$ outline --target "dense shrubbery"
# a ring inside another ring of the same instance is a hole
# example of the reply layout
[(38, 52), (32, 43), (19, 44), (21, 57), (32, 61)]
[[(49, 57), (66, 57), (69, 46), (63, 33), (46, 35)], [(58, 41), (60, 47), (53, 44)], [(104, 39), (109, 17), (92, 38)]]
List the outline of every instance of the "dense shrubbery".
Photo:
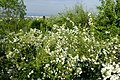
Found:
[(52, 25), (49, 25), (48, 19), (38, 18), (40, 19), (37, 19), (31, 20), (30, 28), (34, 28), (33, 29), (35, 28), (40, 30), (44, 33), (48, 31), (52, 31), (51, 30)]
[[(0, 21), (5, 23), (1, 24), (3, 29), (0, 29), (7, 35), (5, 35), (1, 38), (0, 39), (0, 79), (7, 80), (11, 79), (12, 80), (48, 80), (46, 79), (55, 80), (59, 79), (62, 80), (115, 80), (119, 80), (120, 78), (120, 41), (119, 30), (120, 30), (119, 26), (113, 25), (119, 23), (115, 22), (114, 22), (110, 24), (106, 23), (104, 26), (102, 22), (107, 22), (103, 20), (108, 18), (104, 17), (100, 18), (102, 17), (99, 15), (106, 16), (107, 14), (106, 12), (105, 14), (99, 13), (97, 17), (91, 16), (91, 14), (89, 13), (84, 11), (81, 6), (76, 6), (75, 9), (69, 11), (55, 18), (50, 18), (47, 20), (42, 19), (30, 20), (21, 19), (18, 23), (19, 19), (13, 18), (13, 20), (8, 20), (9, 24), (3, 24), (8, 22), (5, 22), (1, 19)], [(106, 10), (107, 6), (99, 10)], [(104, 0), (100, 0), (104, 3), (109, 0), (102, 1)], [(117, 31), (117, 33), (115, 32), (113, 31)], [(93, 18), (94, 17), (94, 21)]]
[[(65, 79), (93, 79), (100, 79), (104, 78), (103, 72), (104, 73), (105, 71), (107, 76), (113, 78), (114, 76), (116, 77), (115, 73), (119, 74), (119, 66), (118, 62), (119, 58), (115, 57), (114, 53), (115, 55), (120, 53), (118, 49), (119, 49), (119, 39), (117, 35), (115, 41), (108, 42), (104, 42), (100, 41), (101, 42), (94, 41), (94, 36), (92, 40), (91, 38), (92, 38), (90, 34), (88, 28), (83, 29), (83, 31), (78, 30), (78, 27), (74, 27), (77, 29), (75, 30), (71, 29), (67, 29), (63, 28), (66, 26), (58, 27), (60, 26), (54, 26), (52, 30), (54, 31), (52, 32), (48, 32), (47, 34), (43, 34), (41, 31), (37, 30), (32, 30), (28, 33), (20, 31), (18, 34), (12, 33), (10, 33), (5, 40), (5, 42), (3, 39), (3, 43), (6, 43), (4, 48), (0, 51), (4, 51), (6, 52), (2, 52), (1, 57), (1, 78), (3, 79), (7, 78), (16, 79), (33, 79), (50, 79), (48, 78), (55, 79), (60, 79), (58, 78)], [(113, 38), (112, 36), (110, 40), (114, 40), (114, 36)], [(112, 77), (111, 76), (112, 73), (114, 73), (113, 77)], [(114, 63), (114, 66), (110, 65)], [(109, 71), (113, 70), (115, 71), (111, 72)], [(8, 77), (3, 77), (6, 75)], [(115, 63), (116, 64), (118, 65), (116, 67)], [(114, 62), (110, 62), (113, 60)], [(4, 47), (4, 46), (5, 45), (1, 46)], [(118, 74), (117, 77), (119, 76)]]
[(95, 23), (97, 32), (95, 33), (99, 36), (96, 37), (104, 40), (107, 39), (108, 39), (113, 36), (119, 35), (120, 37), (120, 0), (100, 0), (102, 4), (103, 5), (96, 7), (99, 9), (99, 13), (95, 20), (96, 20)]
[[(65, 29), (66, 24), (65, 24), (61, 26), (54, 25), (52, 29), (54, 31), (48, 31), (48, 33), (44, 34), (39, 30), (35, 29), (31, 29), (30, 32), (25, 32), (21, 30), (19, 33), (15, 34), (14, 32), (9, 34), (5, 39), (4, 39), (0, 41), (4, 43), (4, 45), (2, 45), (6, 48), (2, 48), (5, 49), (1, 57), (1, 74), (1, 78), (16, 79), (80, 79), (82, 80), (87, 79), (91, 80), (96, 79), (113, 78), (115, 77), (119, 78), (120, 74), (119, 73), (119, 58), (115, 55), (120, 52), (119, 51), (119, 46), (120, 48), (118, 36), (115, 37), (111, 39), (113, 41), (109, 42), (100, 42), (95, 40), (93, 32), (89, 31), (92, 30), (87, 28), (82, 28), (80, 29), (76, 26), (73, 25), (73, 29)], [(8, 77), (4, 77), (5, 74)], [(6, 64), (3, 63), (5, 62)]]

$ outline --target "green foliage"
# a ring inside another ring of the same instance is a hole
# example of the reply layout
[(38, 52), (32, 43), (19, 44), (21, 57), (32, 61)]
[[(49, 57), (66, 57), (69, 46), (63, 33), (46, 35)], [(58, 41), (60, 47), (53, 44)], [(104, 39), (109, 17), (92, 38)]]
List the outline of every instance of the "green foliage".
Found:
[(14, 31), (17, 32), (21, 29), (23, 29), (24, 27), (24, 31), (26, 26), (26, 30), (28, 30), (28, 28), (27, 24), (28, 20), (25, 20), (24, 17), (26, 13), (25, 10), (26, 12), (26, 8), (23, 2), (23, 0), (0, 0), (0, 40), (2, 38), (9, 33)]
[(8, 18), (9, 16), (9, 18), (14, 17), (20, 18), (24, 18), (24, 16), (26, 13), (25, 12), (26, 8), (24, 4), (23, 0), (1, 0), (0, 3), (0, 12), (1, 10), (0, 15), (1, 13), (0, 17), (4, 18)]
[[(54, 25), (52, 28), (53, 31), (48, 31), (45, 35), (42, 31), (35, 29), (31, 29), (30, 32), (25, 32), (21, 30), (21, 31), (16, 34), (17, 33), (9, 33), (5, 38), (0, 41), (5, 44), (2, 47), (2, 54), (0, 58), (0, 63), (1, 61), (0, 68), (1, 75), (0, 79), (13, 79), (11, 80), (18, 79), (43, 79), (41, 80), (50, 79), (72, 79), (79, 80), (77, 79), (86, 80), (93, 80), (106, 78), (106, 76), (104, 76), (105, 72), (113, 73), (115, 73), (110, 71), (114, 71), (118, 74), (114, 75), (116, 76), (120, 75), (115, 70), (119, 71), (119, 67), (111, 68), (107, 69), (107, 67), (112, 66), (113, 62), (116, 62), (118, 63), (118, 64), (115, 65), (120, 65), (117, 61), (117, 57), (114, 55), (119, 52), (119, 42), (118, 37), (116, 37), (110, 42), (99, 42), (95, 40), (94, 35), (90, 35), (91, 29), (85, 28), (80, 28), (80, 30), (77, 26), (73, 26), (73, 29), (67, 29), (65, 28), (66, 24), (64, 24), (61, 26)], [(113, 75), (106, 74), (108, 78), (112, 78)]]
[(26, 19), (25, 19), (11, 18), (13, 19), (9, 19), (5, 20), (7, 19), (2, 19), (2, 21), (0, 21), (0, 38), (2, 38), (6, 35), (11, 32), (16, 32), (16, 33), (21, 29), (23, 29), (25, 31), (29, 31), (30, 28), (28, 24), (29, 24), (30, 20)]
[(67, 20), (67, 18), (71, 18), (69, 19), (72, 20), (75, 24), (77, 26), (81, 25), (82, 26), (89, 26), (88, 23), (89, 15), (88, 17), (88, 12), (83, 9), (82, 5), (77, 4), (71, 9), (67, 9), (66, 11), (62, 12), (59, 13), (58, 16), (54, 17), (52, 17), (48, 20), (52, 23), (49, 25), (53, 24), (51, 25), (56, 24), (62, 26), (60, 25), (64, 24), (65, 21), (67, 25), (66, 26), (66, 27), (71, 28), (72, 28), (72, 24)]
[(46, 19), (39, 18), (37, 19), (31, 20), (31, 22), (29, 26), (31, 26), (29, 27), (34, 29), (35, 28), (40, 30), (45, 33), (47, 31), (51, 30), (51, 28), (48, 24), (48, 20)]
[[(99, 9), (99, 13), (95, 20), (96, 20), (96, 24), (95, 22), (97, 33), (95, 33), (100, 35), (96, 37), (99, 37), (97, 38), (105, 39), (109, 39), (111, 37), (118, 35), (120, 35), (120, 14), (119, 16), (120, 12), (120, 1), (118, 0), (100, 0), (101, 2), (101, 6), (96, 7)], [(107, 35), (106, 33), (107, 31)]]
[[(13, 0), (9, 1), (5, 0), (1, 0), (0, 3), (1, 7), (0, 8), (2, 15), (0, 19), (0, 79), (7, 80), (63, 80), (110, 80), (120, 80), (120, 70), (120, 46), (119, 25), (119, 1), (117, 0), (116, 1), (115, 5), (113, 0), (101, 0), (103, 6), (99, 7), (100, 12), (97, 17), (93, 23), (92, 15), (84, 10), (81, 5), (76, 5), (72, 10), (68, 10), (64, 13), (60, 13), (57, 17), (46, 19), (37, 19), (33, 20), (29, 19), (23, 19), (25, 7), (22, 0)], [(20, 7), (21, 9), (20, 13), (18, 12)]]

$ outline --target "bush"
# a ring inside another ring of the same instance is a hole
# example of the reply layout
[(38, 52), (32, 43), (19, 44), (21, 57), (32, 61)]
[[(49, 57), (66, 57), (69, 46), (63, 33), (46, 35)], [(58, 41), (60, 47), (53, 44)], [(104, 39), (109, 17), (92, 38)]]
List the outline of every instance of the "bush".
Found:
[(100, 0), (101, 2), (101, 6), (99, 6), (97, 7), (99, 11), (98, 15), (95, 20), (96, 20), (96, 25), (95, 23), (96, 27), (97, 33), (96, 31), (97, 38), (99, 38), (105, 40), (115, 36), (118, 35), (120, 36), (120, 14), (119, 16), (120, 12), (120, 1), (118, 0)]
[(95, 40), (94, 35), (92, 31), (92, 29), (86, 28), (79, 28), (79, 25), (78, 27), (73, 25), (73, 29), (65, 28), (66, 24), (64, 24), (61, 26), (55, 25), (52, 27), (52, 31), (49, 31), (45, 34), (42, 33), (42, 31), (35, 29), (31, 29), (30, 32), (25, 32), (21, 30), (21, 31), (16, 34), (13, 32), (14, 33), (9, 33), (9, 35), (5, 38), (1, 40), (1, 43), (4, 43), (2, 50), (2, 54), (0, 58), (0, 65), (1, 79), (39, 79), (69, 79), (73, 79), (77, 80), (79, 79), (83, 80), (110, 79), (116, 78), (116, 80), (119, 79), (120, 74), (119, 72), (120, 66), (119, 68), (120, 63), (118, 62), (119, 58), (115, 55), (120, 52), (119, 47), (119, 41), (118, 36), (117, 36), (110, 41), (112, 42), (97, 41)]
[[(69, 12), (65, 14), (65, 13), (60, 16), (54, 20), (51, 17), (46, 23), (47, 19), (46, 21), (41, 19), (35, 20), (26, 20), (15, 18), (9, 19), (11, 18), (1, 19), (0, 20), (2, 26), (0, 30), (1, 30), (3, 34), (6, 33), (8, 35), (1, 35), (0, 42), (0, 79), (9, 80), (26, 80), (30, 79), (41, 80), (53, 79), (70, 80), (74, 79), (75, 80), (119, 80), (120, 78), (120, 59), (119, 55), (120, 51), (120, 37), (117, 33), (113, 32), (118, 30), (118, 29), (114, 23), (118, 24), (117, 23), (112, 21), (111, 20), (112, 24), (111, 26), (108, 22), (106, 25), (101, 25), (101, 19), (99, 25), (97, 19), (95, 24), (93, 21), (92, 20), (92, 16), (86, 12), (79, 6), (72, 11), (67, 11)], [(98, 20), (99, 20), (101, 14), (100, 12), (98, 15)], [(24, 24), (24, 21), (27, 21), (27, 24)], [(7, 24), (3, 24), (7, 22), (9, 23)], [(108, 15), (109, 14), (105, 14), (104, 16)], [(104, 5), (104, 1), (102, 1), (103, 3)], [(106, 18), (105, 16), (105, 20), (106, 22)], [(30, 28), (30, 31), (26, 31), (29, 30)]]
[(40, 30), (45, 33), (46, 32), (51, 30), (51, 27), (47, 24), (49, 23), (47, 19), (38, 18), (38, 19), (31, 20), (30, 28), (34, 28), (33, 29), (35, 28)]
[(15, 32), (16, 33), (21, 29), (25, 31), (29, 31), (30, 28), (28, 24), (29, 24), (30, 21), (27, 19), (23, 19), (13, 18), (11, 19), (1, 19), (0, 24), (0, 39), (4, 37), (4, 36), (9, 34), (11, 32)]

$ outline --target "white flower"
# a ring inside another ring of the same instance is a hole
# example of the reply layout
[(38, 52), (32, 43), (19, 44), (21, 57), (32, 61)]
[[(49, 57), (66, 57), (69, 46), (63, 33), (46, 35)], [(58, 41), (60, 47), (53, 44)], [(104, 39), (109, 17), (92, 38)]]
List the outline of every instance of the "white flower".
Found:
[(28, 75), (28, 78), (30, 78), (30, 76), (33, 72), (34, 73), (33, 69)]
[(92, 50), (88, 49), (88, 53), (89, 52)]
[(89, 22), (92, 23), (92, 18), (89, 18)]
[(103, 49), (103, 53), (106, 54), (107, 54), (107, 53), (106, 49)]
[(91, 16), (91, 13), (88, 13), (88, 16)]
[(33, 71), (32, 69), (31, 74), (35, 72)]
[(29, 79), (30, 77), (30, 75), (26, 75), (28, 76)]
[(62, 65), (64, 65), (64, 61), (62, 61)]
[(111, 52), (116, 53), (116, 51), (114, 50)]
[(115, 46), (114, 47), (115, 49), (119, 49)]
[(106, 34), (111, 33), (109, 31), (105, 31)]
[(81, 61), (83, 61), (87, 60), (87, 59), (83, 54)]
[(69, 71), (72, 71), (71, 67), (70, 69), (69, 67)]
[(67, 17), (66, 19), (69, 20), (71, 19)]
[(82, 69), (80, 68), (81, 67), (77, 68), (77, 73), (80, 74), (82, 73)]
[(54, 23), (53, 28), (54, 30), (59, 28), (59, 26), (55, 24)]
[[(120, 72), (119, 73), (120, 69), (119, 64), (115, 64), (115, 62), (111, 63), (114, 65), (109, 64), (105, 64), (103, 65), (104, 69), (103, 67), (101, 71), (102, 73), (102, 75), (104, 79), (105, 80), (108, 78), (110, 78), (110, 80), (116, 80), (120, 79), (119, 77), (120, 75), (119, 76)], [(112, 73), (114, 74), (111, 74)], [(117, 73), (117, 74), (116, 75), (116, 73)]]
[(79, 60), (79, 56), (78, 53), (75, 57), (76, 60)]
[(91, 70), (94, 70), (94, 68), (91, 68)]
[(51, 73), (55, 73), (52, 71), (51, 69)]
[(110, 78), (110, 80), (119, 80), (120, 78), (118, 75), (112, 75)]
[(60, 61), (59, 58), (56, 58), (56, 62), (59, 62)]
[(6, 56), (8, 58), (12, 57), (13, 52), (10, 51)]
[(25, 60), (25, 57), (22, 57), (21, 60)]
[(12, 80), (13, 76), (10, 76), (10, 79)]
[(45, 68), (49, 67), (49, 64), (47, 64), (46, 63)]

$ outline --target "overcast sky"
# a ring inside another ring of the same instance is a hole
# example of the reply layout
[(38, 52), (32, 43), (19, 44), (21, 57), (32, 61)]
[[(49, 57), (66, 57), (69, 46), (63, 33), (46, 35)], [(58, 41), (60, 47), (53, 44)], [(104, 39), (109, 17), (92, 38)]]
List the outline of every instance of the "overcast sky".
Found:
[(84, 7), (84, 8), (91, 9), (95, 10), (96, 6), (95, 8), (96, 5), (100, 5), (99, 0), (24, 0), (25, 2), (26, 8), (27, 6), (27, 15), (30, 16), (41, 16), (46, 15), (44, 16), (50, 15), (54, 15), (61, 11), (65, 9), (65, 7), (70, 8), (75, 4), (78, 3), (82, 3)]

